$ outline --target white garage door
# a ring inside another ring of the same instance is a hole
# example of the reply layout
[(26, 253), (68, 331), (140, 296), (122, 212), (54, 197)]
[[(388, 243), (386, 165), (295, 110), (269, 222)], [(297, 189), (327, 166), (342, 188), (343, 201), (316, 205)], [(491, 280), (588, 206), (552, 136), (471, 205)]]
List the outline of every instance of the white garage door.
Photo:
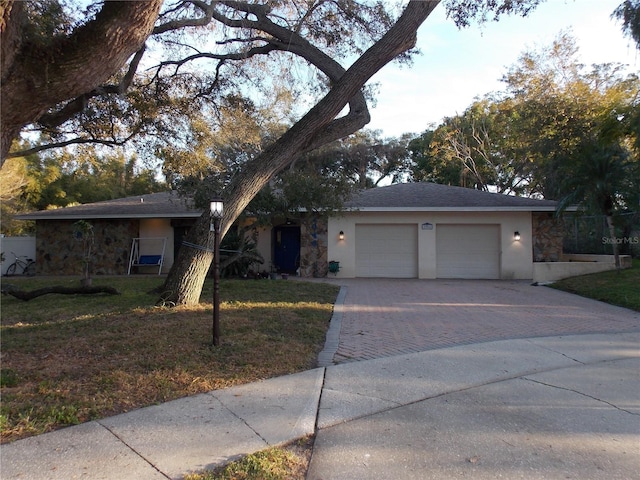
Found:
[(496, 279), (500, 279), (500, 225), (447, 225), (437, 224), (436, 232), (437, 278)]
[(416, 278), (418, 267), (417, 246), (418, 242), (417, 229), (417, 224), (408, 225), (404, 224), (356, 224), (356, 277), (412, 278)]

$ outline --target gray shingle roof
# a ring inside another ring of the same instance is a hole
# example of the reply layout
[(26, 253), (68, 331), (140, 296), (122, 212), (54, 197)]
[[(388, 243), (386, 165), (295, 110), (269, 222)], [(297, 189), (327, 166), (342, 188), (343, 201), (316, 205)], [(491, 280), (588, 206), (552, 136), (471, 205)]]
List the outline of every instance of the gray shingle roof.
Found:
[[(354, 196), (352, 200), (346, 204), (347, 208), (372, 211), (407, 210), (464, 210), (468, 211), (473, 210), (485, 211), (492, 210), (554, 211), (558, 202), (491, 193), (465, 188), (441, 185), (427, 182), (413, 183), (397, 184), (365, 190)], [(134, 196), (58, 209), (28, 213), (16, 216), (17, 219), (30, 220), (45, 220), (113, 218), (198, 218), (203, 211), (192, 208), (185, 199), (173, 191)]]
[(393, 210), (397, 209), (420, 210), (432, 210), (436, 209), (449, 210), (511, 210), (554, 211), (558, 202), (511, 196), (502, 194), (485, 192), (467, 188), (442, 185), (428, 182), (413, 183), (397, 184), (365, 190), (354, 196), (352, 200), (347, 203), (347, 207), (362, 210)]
[(45, 210), (16, 216), (17, 219), (33, 220), (58, 219), (56, 220), (69, 219), (124, 218), (197, 218), (202, 214), (202, 210), (197, 210), (188, 205), (186, 199), (173, 192), (161, 192), (134, 196), (51, 210)]

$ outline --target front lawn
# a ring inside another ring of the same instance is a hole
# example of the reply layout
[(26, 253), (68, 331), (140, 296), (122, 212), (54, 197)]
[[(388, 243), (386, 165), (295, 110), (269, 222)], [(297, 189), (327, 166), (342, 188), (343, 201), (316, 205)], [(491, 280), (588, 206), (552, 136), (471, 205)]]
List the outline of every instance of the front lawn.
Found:
[(586, 297), (635, 310), (640, 312), (640, 259), (633, 260), (632, 268), (619, 271), (610, 271), (564, 279), (550, 285), (555, 288)]
[[(122, 295), (47, 295), (25, 302), (6, 295), (2, 296), (0, 348), (2, 353), (0, 425), (1, 441), (5, 442), (193, 394), (306, 370), (314, 367), (317, 356), (323, 345), (338, 288), (332, 285), (288, 280), (223, 280), (221, 284), (221, 346), (212, 349), (212, 284), (206, 281), (200, 306), (171, 308), (154, 306), (158, 296), (150, 291), (161, 284), (162, 278), (150, 276), (94, 278), (94, 285), (109, 285), (118, 289)], [(11, 283), (23, 289), (33, 289), (51, 285), (76, 286), (78, 278), (41, 278), (3, 278), (3, 283)]]

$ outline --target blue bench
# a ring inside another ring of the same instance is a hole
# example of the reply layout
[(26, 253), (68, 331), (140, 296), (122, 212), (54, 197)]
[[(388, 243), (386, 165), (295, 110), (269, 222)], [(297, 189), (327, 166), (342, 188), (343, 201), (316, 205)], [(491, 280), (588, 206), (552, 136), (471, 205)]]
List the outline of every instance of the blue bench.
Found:
[[(160, 275), (164, 265), (164, 257), (166, 246), (166, 237), (141, 237), (139, 238), (133, 238), (129, 258), (129, 262), (127, 274), (131, 274), (132, 267), (136, 267), (138, 271), (143, 270), (149, 270), (152, 268), (158, 268), (158, 275)], [(143, 252), (161, 252), (157, 254), (143, 254)], [(141, 248), (141, 242), (143, 242), (144, 248)]]
[(161, 264), (162, 259), (162, 255), (141, 255), (136, 263), (132, 265), (139, 266), (157, 266)]

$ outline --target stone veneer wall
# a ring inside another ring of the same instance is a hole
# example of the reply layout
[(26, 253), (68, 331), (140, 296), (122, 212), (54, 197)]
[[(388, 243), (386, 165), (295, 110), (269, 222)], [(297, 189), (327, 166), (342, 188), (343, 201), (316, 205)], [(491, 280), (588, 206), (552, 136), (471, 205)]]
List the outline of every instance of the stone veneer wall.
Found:
[(328, 223), (326, 218), (320, 218), (313, 216), (303, 216), (300, 223), (301, 229), (300, 268), (300, 277), (323, 277), (327, 275), (328, 270), (327, 247), (327, 235)]
[(553, 213), (532, 212), (533, 253), (533, 262), (556, 262), (561, 260), (563, 249), (563, 227), (562, 222), (557, 219)]
[[(74, 238), (73, 234), (75, 221), (41, 221), (36, 221), (36, 271), (38, 275), (81, 275), (83, 267), (81, 243)], [(138, 236), (139, 224), (138, 220), (87, 220), (94, 226), (94, 243), (91, 267), (91, 275), (121, 275), (127, 273), (132, 239)]]

